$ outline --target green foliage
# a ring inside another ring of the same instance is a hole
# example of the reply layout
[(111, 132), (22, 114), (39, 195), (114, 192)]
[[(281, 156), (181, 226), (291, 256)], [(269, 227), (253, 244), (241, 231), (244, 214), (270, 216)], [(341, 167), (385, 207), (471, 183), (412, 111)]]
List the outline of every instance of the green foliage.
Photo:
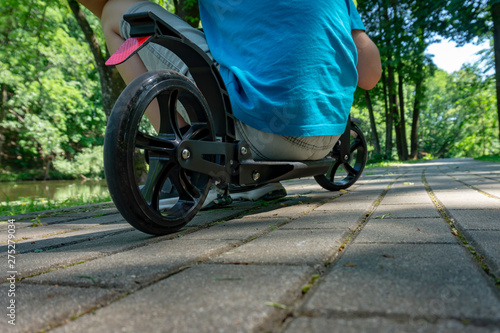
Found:
[(422, 150), (438, 157), (478, 157), (484, 155), (494, 154), (499, 151), (500, 146), (496, 138), (498, 131), (498, 120), (496, 114), (496, 102), (494, 81), (483, 75), (481, 70), (476, 66), (465, 66), (460, 70), (450, 75), (442, 71), (438, 71), (435, 76), (427, 79), (428, 93), (428, 102), (421, 118), (422, 123), (420, 137)]
[[(491, 2), (484, 0), (479, 1), (471, 0), (464, 1), (454, 0), (425, 1), (407, 0), (398, 1), (386, 0), (358, 0), (358, 6), (369, 35), (379, 47), (381, 54), (384, 71), (383, 80), (370, 94), (375, 114), (375, 124), (380, 135), (385, 132), (385, 136), (379, 135), (381, 145), (386, 147), (386, 159), (394, 158), (393, 136), (398, 144), (398, 157), (404, 157), (400, 150), (405, 148), (402, 139), (409, 137), (411, 132), (410, 125), (414, 127), (418, 136), (411, 137), (421, 156), (444, 157), (476, 156), (498, 152), (500, 146), (497, 138), (498, 128), (498, 120), (493, 83), (486, 73), (494, 67), (493, 49), (483, 52), (482, 68), (478, 65), (465, 67), (460, 71), (451, 75), (441, 71), (436, 73), (436, 68), (430, 57), (425, 54), (426, 46), (448, 37), (459, 44), (491, 38), (492, 19), (490, 13)], [(355, 115), (359, 109), (359, 117), (365, 121), (364, 129), (368, 142), (372, 142), (373, 133), (368, 128), (369, 121), (363, 96), (359, 92), (355, 102)], [(397, 127), (404, 114), (406, 129)], [(413, 114), (419, 115), (420, 123), (413, 122)], [(370, 152), (370, 158), (381, 158)], [(402, 81), (402, 93), (397, 89)], [(399, 136), (392, 134), (396, 129)], [(403, 105), (406, 112), (400, 112)]]
[(104, 177), (103, 150), (103, 146), (96, 146), (88, 148), (83, 148), (81, 152), (76, 154), (73, 161), (70, 161), (61, 157), (57, 157), (53, 163), (56, 170), (64, 175), (68, 175), (75, 178), (80, 176), (84, 176), (88, 178), (100, 178)]
[[(104, 194), (102, 195), (94, 195), (90, 197), (84, 196), (82, 195), (70, 197), (61, 202), (44, 199), (34, 198), (21, 198), (15, 201), (9, 201), (8, 199), (4, 202), (0, 202), (0, 216), (10, 216), (19, 214), (23, 214), (48, 210), (79, 206), (105, 202), (110, 202), (111, 200), (109, 194)], [(40, 220), (36, 217), (33, 221), (33, 226), (41, 226)]]
[[(3, 0), (0, 9), (0, 146), (0, 179), (33, 178), (46, 177), (56, 173), (60, 177), (102, 177), (102, 147), (106, 118), (103, 108), (98, 74), (93, 58), (83, 34), (65, 0)], [(420, 151), (426, 157), (480, 156), (498, 153), (500, 148), (496, 135), (498, 127), (496, 112), (494, 82), (478, 66), (469, 66), (451, 75), (441, 71), (436, 71), (431, 59), (425, 55), (426, 47), (442, 37), (449, 37), (460, 43), (491, 37), (490, 2), (485, 0), (394, 1), (388, 0), (359, 0), (359, 8), (368, 33), (379, 46), (385, 68), (393, 68), (395, 81), (402, 80), (404, 84), (404, 96), (402, 101), (406, 107), (406, 122), (411, 126), (413, 110), (416, 101), (420, 102), (421, 113), (418, 140)], [(385, 86), (381, 83), (371, 92), (375, 122), (381, 146), (392, 145), (382, 133), (395, 130), (386, 124), (387, 101)], [(196, 22), (197, 0), (154, 0), (170, 11), (180, 13)], [(358, 90), (352, 114), (364, 121), (363, 130), (369, 143), (374, 141), (374, 134), (370, 128), (364, 93)], [(86, 16), (103, 46), (104, 42), (98, 19), (85, 10)], [(372, 147), (369, 147), (370, 158), (382, 162), (397, 156), (394, 149), (386, 156), (376, 156)], [(484, 69), (494, 68), (493, 50), (483, 53)], [(425, 79), (421, 94), (416, 93), (416, 84)], [(411, 133), (408, 125), (406, 136)]]
[[(4, 137), (3, 145), (0, 144), (0, 168), (18, 171), (32, 169), (44, 169), (43, 176), (48, 176), (53, 160), (64, 158), (71, 161), (76, 154), (86, 148), (102, 144), (106, 118), (102, 108), (99, 76), (93, 63), (93, 59), (82, 33), (65, 1), (20, 0), (22, 1), (4, 1), (0, 9), (0, 41), (2, 45), (0, 52), (0, 85), (3, 97), (0, 106), (0, 132)], [(89, 15), (95, 28), (99, 31), (99, 22)]]
[(489, 155), (487, 156), (483, 156), (476, 158), (478, 160), (492, 162), (500, 163), (500, 155)]

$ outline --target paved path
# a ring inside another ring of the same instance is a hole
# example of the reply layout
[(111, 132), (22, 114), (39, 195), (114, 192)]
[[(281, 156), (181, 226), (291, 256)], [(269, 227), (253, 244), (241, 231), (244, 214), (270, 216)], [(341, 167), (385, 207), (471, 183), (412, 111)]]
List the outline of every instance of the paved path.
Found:
[[(227, 209), (203, 212), (179, 233), (162, 237), (152, 237), (131, 228), (111, 205), (36, 215), (15, 216), (15, 266), (8, 267), (8, 218), (0, 218), (0, 255), (4, 277), (12, 270), (17, 280), (0, 284), (1, 332), (194, 332), (500, 332), (500, 164), (463, 160), (440, 160), (427, 163), (366, 170), (361, 180), (348, 191), (335, 193), (324, 191), (311, 178), (284, 182), (289, 194), (286, 200), (268, 205), (240, 202)], [(15, 300), (15, 326), (9, 325), (10, 303)]]

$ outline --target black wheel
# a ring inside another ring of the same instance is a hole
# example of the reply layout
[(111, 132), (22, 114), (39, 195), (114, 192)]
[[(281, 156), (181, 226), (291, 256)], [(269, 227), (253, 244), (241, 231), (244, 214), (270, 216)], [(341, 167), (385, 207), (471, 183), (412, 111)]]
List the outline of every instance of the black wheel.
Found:
[[(117, 101), (108, 122), (104, 145), (104, 163), (106, 179), (111, 196), (118, 210), (131, 225), (144, 232), (155, 235), (162, 235), (175, 232), (186, 224), (196, 215), (207, 195), (212, 179), (207, 175), (192, 172), (181, 168), (177, 159), (177, 148), (183, 140), (215, 141), (215, 133), (212, 120), (207, 103), (198, 88), (188, 79), (180, 74), (168, 71), (148, 72), (134, 80), (123, 92)], [(157, 105), (160, 111), (156, 131), (145, 114), (147, 107), (153, 108)], [(190, 126), (180, 127), (177, 118), (178, 111)]]
[(314, 177), (318, 184), (324, 188), (331, 191), (337, 191), (348, 188), (354, 184), (358, 180), (362, 173), (366, 163), (367, 157), (367, 146), (366, 141), (362, 132), (355, 124), (351, 124), (350, 139), (350, 155), (348, 161), (343, 161), (340, 157), (338, 145), (333, 148), (332, 155), (337, 159), (332, 164), (327, 173), (323, 175), (319, 175)]

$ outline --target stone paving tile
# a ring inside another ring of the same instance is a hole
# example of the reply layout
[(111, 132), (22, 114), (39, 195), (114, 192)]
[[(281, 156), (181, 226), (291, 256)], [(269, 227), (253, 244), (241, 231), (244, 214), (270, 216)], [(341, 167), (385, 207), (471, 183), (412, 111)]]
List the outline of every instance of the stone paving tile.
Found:
[[(2, 320), (0, 320), (0, 331), (6, 333), (11, 332), (15, 333), (24, 332), (38, 332), (47, 329), (52, 325), (57, 325), (67, 322), (69, 318), (83, 314), (118, 297), (117, 291), (95, 288), (74, 288), (59, 286), (36, 286), (17, 283), (15, 290), (15, 298), (11, 298), (7, 297), (9, 285), (0, 285), (0, 303), (2, 310)], [(7, 308), (7, 302), (11, 299), (15, 299), (16, 311), (16, 326), (8, 325)]]
[[(377, 192), (381, 192), (387, 189), (387, 187), (390, 182), (389, 180), (383, 179), (384, 180), (379, 180), (367, 182), (366, 184), (359, 184), (361, 185), (359, 188), (363, 193), (368, 194), (376, 194)], [(351, 189), (352, 188), (348, 189), (350, 191)]]
[(310, 178), (306, 178), (302, 179), (297, 182), (286, 182), (288, 181), (282, 182), (282, 183), (286, 190), (289, 196), (294, 195), (301, 194), (318, 191), (322, 191), (323, 189), (320, 185), (316, 183), (314, 179), (312, 177)]
[(495, 199), (500, 199), (500, 189), (498, 185), (491, 185), (491, 187), (489, 186), (481, 186), (479, 189), (487, 193), (488, 194), (493, 196), (497, 198)]
[(357, 200), (351, 200), (351, 198), (348, 194), (337, 199), (331, 201), (317, 208), (316, 210), (321, 211), (330, 211), (333, 215), (337, 211), (350, 211), (360, 213), (362, 213), (370, 209), (377, 197), (368, 198), (364, 200), (363, 199)]
[(342, 193), (334, 191), (321, 190), (311, 193), (304, 194), (295, 198), (299, 201), (304, 203), (311, 204), (320, 205), (331, 200), (333, 200), (341, 196), (343, 194)]
[(421, 179), (421, 177), (417, 178), (413, 177), (401, 177), (403, 178), (399, 178), (391, 187), (391, 190), (404, 190), (408, 191), (419, 190), (425, 190), (425, 187)]
[(480, 177), (476, 176), (471, 176), (467, 177), (454, 177), (463, 182), (464, 182), (469, 185), (478, 188), (480, 188), (484, 186), (493, 186), (498, 187), (498, 182), (493, 180)]
[(233, 203), (229, 206), (219, 209), (205, 210), (200, 212), (185, 226), (181, 230), (192, 229), (190, 228), (204, 226), (213, 222), (229, 219), (242, 214), (246, 211), (252, 208), (252, 202), (247, 202), (240, 201)]
[(66, 217), (67, 220), (81, 218), (82, 216), (86, 216), (90, 212), (95, 212), (95, 215), (105, 214), (115, 214), (119, 212), (117, 210), (111, 202), (105, 203), (74, 207), (42, 211), (21, 214), (12, 216), (0, 216), (0, 221), (10, 219), (14, 219), (17, 221), (23, 221), (30, 220), (36, 217), (49, 219), (51, 217), (59, 219), (61, 217)]
[(496, 278), (500, 279), (500, 230), (498, 231), (466, 231), (465, 234), (467, 238), (477, 250), (479, 254), (485, 257), (485, 260), (491, 270), (491, 272)]
[(243, 241), (260, 236), (274, 228), (281, 226), (289, 221), (285, 219), (278, 217), (264, 219), (266, 218), (262, 218), (257, 219), (247, 218), (233, 219), (229, 221), (212, 226), (207, 228), (181, 237), (184, 240), (236, 240)]
[(487, 179), (486, 182), (483, 183), (477, 186), (478, 187), (481, 189), (494, 189), (498, 190), (499, 189), (499, 185), (500, 179), (499, 180)]
[(317, 207), (318, 204), (313, 201), (315, 200), (308, 200), (308, 198), (299, 197), (299, 198), (292, 199), (282, 202), (278, 205), (274, 205), (270, 207), (265, 207), (245, 214), (244, 218), (256, 219), (259, 218), (279, 218), (292, 219), (297, 218), (306, 214), (312, 210)]
[(463, 247), (459, 245), (441, 244), (404, 245), (400, 244), (354, 244), (349, 246), (341, 258), (324, 278), (304, 307), (303, 311), (323, 315), (332, 312), (383, 316), (390, 315), (403, 315), (412, 318), (431, 318), (435, 317), (453, 319), (482, 320), (500, 322), (500, 300), (498, 292)]
[(154, 237), (138, 231), (133, 230), (97, 239), (93, 239), (89, 236), (87, 241), (72, 245), (52, 249), (40, 252), (33, 252), (16, 255), (17, 265), (17, 269), (19, 272), (19, 277), (23, 277), (44, 272), (48, 270), (74, 264), (83, 261), (94, 259), (105, 255), (139, 246), (152, 239)]
[(398, 188), (391, 188), (387, 193), (387, 195), (396, 196), (404, 196), (402, 195), (409, 196), (421, 196), (425, 194), (426, 194), (425, 189), (426, 188), (422, 187), (408, 186), (408, 189)]
[(357, 212), (349, 211), (334, 211), (336, 212), (328, 211), (315, 210), (304, 216), (290, 222), (280, 228), (280, 230), (314, 229), (330, 229), (353, 230), (357, 228), (365, 216)]
[(216, 263), (263, 264), (302, 265), (315, 265), (324, 264), (330, 261), (337, 252), (343, 240), (350, 232), (349, 230), (333, 229), (287, 230), (276, 229), (268, 234), (239, 247), (225, 253), (214, 259)]
[(33, 277), (25, 281), (31, 283), (88, 286), (98, 286), (104, 288), (118, 288), (126, 290), (133, 290), (151, 283), (178, 271), (183, 267), (194, 265), (199, 261), (207, 260), (212, 255), (216, 255), (232, 248), (235, 243), (227, 240), (185, 240), (181, 238), (173, 240), (166, 241), (145, 246), (93, 260), (87, 262)]
[(449, 177), (445, 176), (439, 177), (432, 176), (432, 172), (429, 176), (429, 172), (426, 172), (426, 180), (430, 187), (434, 191), (445, 191), (456, 192), (464, 190), (471, 190), (467, 186), (455, 181)]
[(337, 199), (336, 198), (337, 202), (343, 203), (347, 201), (348, 202), (356, 202), (354, 203), (370, 201), (373, 202), (375, 201), (377, 197), (383, 193), (384, 189), (376, 190), (371, 190), (367, 191), (362, 188), (360, 188), (356, 191), (348, 191), (350, 192), (344, 194)]
[(422, 204), (417, 207), (410, 205), (379, 205), (373, 213), (372, 218), (380, 219), (387, 218), (435, 218), (440, 217), (434, 205), (428, 204)]
[[(35, 215), (31, 218), (28, 219), (29, 221), (38, 220), (43, 224), (48, 224), (48, 225), (61, 222), (63, 218), (65, 223), (71, 223), (75, 221), (86, 221), (91, 224), (93, 224), (93, 218), (97, 219), (109, 215), (119, 215), (117, 209), (113, 207), (108, 208), (94, 209), (91, 205), (88, 209), (84, 208), (76, 209), (72, 209), (59, 215), (54, 215), (57, 213), (51, 213)], [(16, 222), (22, 223), (27, 221), (23, 220), (20, 221), (16, 219)]]
[(455, 209), (450, 211), (449, 212), (454, 221), (454, 223), (459, 230), (468, 230), (472, 229), (477, 230), (495, 230), (500, 231), (500, 210), (459, 210)]
[[(107, 213), (104, 215), (100, 216), (102, 213), (97, 213), (94, 211), (79, 213), (77, 217), (65, 216), (56, 216), (37, 218), (33, 218), (22, 221), (16, 220), (15, 225), (16, 225), (16, 229), (19, 233), (28, 234), (33, 231), (34, 224), (40, 224), (41, 226), (37, 227), (35, 233), (39, 232), (43, 233), (44, 230), (49, 230), (53, 227), (62, 224), (75, 227), (76, 228), (93, 226), (94, 225), (114, 223), (120, 221), (124, 221), (123, 217), (119, 214), (116, 213), (116, 209), (113, 209), (113, 213)], [(7, 232), (7, 228), (6, 223), (0, 223), (0, 235), (1, 235)]]
[[(16, 229), (22, 230), (23, 229), (30, 228), (32, 227), (34, 222), (38, 222), (37, 221), (36, 219), (27, 219), (23, 221), (21, 221), (14, 219), (15, 221)], [(0, 232), (6, 232), (8, 227), (6, 222), (9, 221), (6, 219), (4, 220), (0, 220)], [(51, 218), (51, 223), (63, 223), (68, 220), (64, 217), (53, 217), (55, 218)], [(40, 219), (40, 223), (45, 220)], [(48, 223), (44, 222), (42, 223), (46, 224)]]
[(450, 227), (440, 218), (423, 218), (418, 219), (371, 219), (356, 238), (356, 243), (443, 243), (458, 244), (458, 239), (452, 235)]
[[(104, 225), (99, 227), (76, 230), (69, 232), (53, 234), (49, 237), (38, 238), (17, 242), (16, 246), (16, 250), (21, 253), (25, 253), (34, 251), (38, 249), (43, 250), (82, 242), (94, 238), (102, 238), (113, 234), (133, 229), (130, 225), (121, 223), (123, 224), (116, 224)], [(0, 248), (0, 255), (4, 255), (7, 251), (7, 245), (2, 245)], [(16, 231), (16, 237), (26, 237), (22, 230)]]
[(459, 209), (496, 209), (500, 210), (500, 200), (488, 197), (487, 196), (476, 191), (471, 189), (456, 191), (434, 191), (434, 193), (437, 198), (448, 210)]
[(447, 332), (452, 333), (500, 333), (500, 328), (496, 325), (488, 325), (484, 327), (480, 327), (458, 321), (448, 320), (441, 320), (436, 323), (425, 320), (406, 320), (399, 318), (393, 320), (379, 317), (367, 318), (356, 318), (352, 319), (344, 318), (340, 315), (338, 319), (334, 318), (311, 318), (301, 317), (293, 321), (283, 332), (286, 333), (302, 333), (306, 332), (315, 333), (325, 332), (332, 333), (385, 333), (389, 332), (394, 333), (411, 333), (415, 332), (424, 333), (443, 333)]
[(381, 205), (419, 205), (423, 204), (428, 205), (432, 204), (432, 201), (429, 195), (426, 193), (410, 195), (397, 195), (392, 193), (388, 193), (382, 200)]
[(240, 332), (269, 331), (272, 327), (267, 326), (268, 321), (284, 315), (284, 310), (269, 305), (269, 302), (290, 305), (299, 295), (301, 288), (311, 277), (312, 269), (306, 267), (268, 266), (200, 265), (185, 271), (126, 297), (102, 309), (97, 310), (95, 314), (79, 318), (65, 326), (58, 328), (53, 332), (158, 332)]
[[(59, 234), (64, 234), (68, 235), (74, 232), (81, 230), (96, 231), (107, 228), (110, 226), (118, 226), (124, 228), (131, 226), (121, 218), (117, 218), (112, 220), (110, 218), (109, 223), (101, 224), (98, 223), (94, 224), (54, 224), (46, 226), (32, 227), (20, 229), (16, 228), (17, 244), (30, 243), (35, 240), (38, 240), (55, 236)], [(0, 237), (2, 237), (5, 233), (0, 231)], [(1, 244), (5, 242), (0, 242)]]

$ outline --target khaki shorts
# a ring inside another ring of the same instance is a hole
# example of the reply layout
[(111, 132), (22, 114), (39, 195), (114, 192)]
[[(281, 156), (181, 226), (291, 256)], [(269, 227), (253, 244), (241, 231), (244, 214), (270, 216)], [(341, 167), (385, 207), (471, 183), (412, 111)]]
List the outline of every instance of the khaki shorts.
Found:
[[(330, 153), (333, 147), (341, 135), (330, 136), (296, 137), (278, 135), (261, 131), (236, 120), (235, 128), (237, 139), (246, 141), (250, 146), (251, 151), (255, 160), (296, 161), (321, 159)], [(130, 7), (127, 13), (134, 13), (151, 11), (168, 23), (206, 52), (209, 57), (213, 59), (203, 32), (192, 27), (176, 15), (172, 14), (162, 7), (152, 2), (144, 1), (135, 4)], [(166, 69), (178, 72), (192, 79), (187, 67), (182, 60), (169, 50), (156, 44), (150, 43), (139, 52), (140, 57), (149, 71)], [(126, 39), (130, 36), (130, 27), (128, 23), (122, 20), (120, 27), (121, 36)], [(182, 111), (178, 112), (182, 115)]]

